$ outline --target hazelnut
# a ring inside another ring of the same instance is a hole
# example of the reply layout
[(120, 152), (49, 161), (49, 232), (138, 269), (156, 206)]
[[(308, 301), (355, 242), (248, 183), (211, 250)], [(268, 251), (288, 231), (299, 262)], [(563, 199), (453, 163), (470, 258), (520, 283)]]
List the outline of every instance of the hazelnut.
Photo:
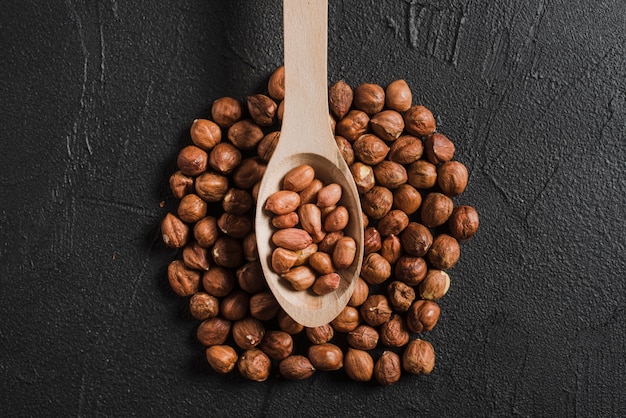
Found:
[(197, 292), (190, 298), (189, 307), (190, 312), (193, 318), (201, 321), (218, 316), (219, 311), (219, 302), (217, 298), (204, 292)]
[(422, 156), (424, 148), (423, 143), (419, 138), (411, 135), (401, 135), (391, 146), (388, 155), (389, 160), (393, 161), (400, 164), (411, 164), (421, 158)]
[(277, 215), (281, 215), (293, 212), (297, 209), (300, 204), (300, 197), (298, 193), (294, 191), (284, 190), (279, 190), (279, 191), (272, 193), (267, 199), (265, 203), (264, 209)]
[(308, 357), (313, 366), (317, 369), (327, 371), (337, 370), (343, 367), (343, 353), (339, 347), (330, 343), (323, 343), (325, 344), (311, 345), (308, 350)]
[(403, 255), (396, 261), (394, 272), (396, 278), (401, 281), (410, 286), (414, 286), (420, 283), (425, 277), (427, 273), (427, 265), (425, 260), (421, 257)]
[(296, 227), (295, 226), (299, 223), (300, 219), (297, 212), (291, 212), (289, 213), (272, 217), (271, 222), (272, 226), (278, 229), (283, 229)]
[(252, 232), (252, 222), (248, 216), (235, 214), (233, 213), (225, 212), (217, 219), (217, 225), (224, 234), (234, 238), (241, 239)]
[(335, 141), (340, 152), (345, 162), (350, 166), (354, 161), (355, 157), (354, 152), (352, 146), (348, 140), (341, 136), (335, 136)]
[(416, 296), (414, 289), (410, 286), (402, 282), (398, 281), (394, 281), (389, 284), (387, 288), (388, 298), (390, 303), (394, 310), (401, 312), (407, 311), (411, 306)]
[(407, 346), (402, 357), (402, 363), (404, 370), (410, 373), (418, 375), (421, 374), (429, 374), (433, 370), (435, 361), (435, 355), (433, 347), (428, 341), (417, 339), (410, 342)]
[(340, 275), (335, 272), (327, 274), (321, 276), (316, 279), (312, 287), (313, 292), (318, 295), (325, 295), (334, 291), (338, 289), (340, 285), (341, 279)]
[(432, 134), (436, 128), (436, 122), (430, 110), (423, 106), (419, 105), (411, 106), (404, 114), (405, 128), (409, 134), (421, 137)]
[(227, 128), (237, 121), (241, 118), (243, 109), (239, 101), (231, 97), (222, 97), (213, 102), (211, 110), (211, 114), (213, 121), (223, 128)]
[(264, 137), (264, 133), (259, 125), (253, 121), (248, 119), (244, 119), (236, 122), (228, 129), (227, 135), (229, 140), (238, 148), (242, 150), (250, 150), (257, 146), (260, 141)]
[(378, 228), (382, 236), (397, 235), (401, 233), (406, 227), (409, 223), (409, 218), (406, 213), (401, 210), (396, 209), (391, 211), (378, 221)]
[(354, 89), (353, 105), (356, 109), (361, 110), (371, 116), (382, 111), (385, 103), (385, 93), (382, 87), (378, 85), (369, 83), (364, 83)]
[(244, 255), (244, 258), (248, 261), (254, 261), (258, 259), (258, 254), (256, 240), (256, 236), (254, 232), (253, 232), (244, 237), (242, 242), (242, 246)]
[(353, 380), (363, 382), (371, 380), (373, 374), (374, 362), (370, 354), (365, 351), (352, 348), (349, 348), (344, 358), (344, 368), (348, 376)]
[(235, 368), (238, 358), (236, 351), (231, 347), (227, 345), (214, 345), (206, 348), (206, 359), (213, 370), (219, 373), (224, 374), (228, 373)]
[(212, 265), (209, 270), (202, 275), (202, 286), (208, 294), (218, 297), (223, 297), (230, 293), (235, 284), (235, 276), (231, 271), (222, 267), (216, 265)]
[(348, 225), (349, 219), (349, 213), (346, 207), (342, 206), (338, 206), (326, 216), (323, 226), (325, 231), (332, 232), (342, 230)]
[(316, 327), (306, 328), (306, 334), (309, 340), (314, 344), (322, 344), (331, 341), (334, 336), (334, 330), (330, 324), (326, 324)]
[(331, 325), (335, 331), (344, 333), (349, 332), (353, 330), (359, 325), (360, 321), (359, 311), (355, 308), (350, 306), (346, 306), (331, 323)]
[(249, 262), (237, 269), (236, 273), (237, 283), (241, 289), (251, 294), (255, 294), (267, 290), (267, 284), (264, 278), (261, 263), (257, 260), (255, 261)]
[(380, 328), (380, 339), (382, 344), (389, 347), (401, 347), (407, 344), (410, 338), (408, 330), (402, 317), (396, 314), (392, 316), (390, 320), (382, 324)]
[(177, 211), (179, 217), (183, 222), (193, 223), (201, 219), (206, 215), (207, 209), (207, 203), (197, 195), (192, 193), (184, 196), (179, 203)]
[(437, 300), (443, 297), (449, 289), (450, 285), (450, 277), (445, 271), (439, 270), (429, 270), (425, 278), (418, 284), (418, 291), (422, 299), (433, 300)]
[(189, 234), (189, 227), (176, 216), (171, 213), (167, 213), (161, 223), (161, 228), (162, 238), (165, 245), (172, 248), (181, 248), (187, 243)]
[(335, 131), (336, 135), (343, 136), (347, 141), (353, 142), (368, 131), (369, 121), (369, 117), (365, 112), (354, 109), (349, 111), (346, 115), (337, 122)]
[(425, 255), (432, 244), (433, 238), (432, 234), (426, 226), (416, 222), (410, 222), (408, 226), (404, 230), (400, 236), (403, 250), (410, 255), (418, 257), (421, 257)]
[(261, 157), (263, 161), (268, 163), (277, 145), (280, 138), (280, 131), (274, 131), (265, 135), (257, 145), (257, 154)]
[(279, 103), (276, 115), (279, 122), (282, 123), (284, 112), (284, 100), (283, 100)]
[(421, 194), (412, 186), (409, 184), (403, 184), (393, 191), (393, 208), (398, 209), (408, 215), (415, 213), (419, 208), (421, 204), (422, 200)]
[(356, 158), (363, 163), (373, 166), (383, 161), (386, 157), (389, 151), (389, 148), (384, 141), (375, 135), (371, 134), (364, 134), (354, 141), (353, 148)]
[(193, 177), (187, 176), (180, 171), (176, 171), (175, 173), (171, 175), (169, 180), (170, 188), (174, 197), (180, 199), (187, 194), (192, 192), (194, 189), (194, 181)]
[(232, 324), (232, 335), (235, 343), (242, 349), (250, 349), (259, 345), (265, 334), (265, 329), (261, 321), (251, 317), (247, 317), (237, 321)]
[(282, 274), (288, 272), (295, 264), (298, 256), (295, 252), (279, 247), (278, 247), (272, 251), (271, 263), (272, 269), (275, 273)]
[(231, 328), (231, 322), (219, 317), (212, 317), (201, 322), (197, 330), (196, 335), (198, 341), (205, 346), (210, 346), (223, 344), (229, 336)]
[(377, 382), (382, 385), (391, 385), (396, 383), (400, 380), (401, 374), (401, 361), (399, 356), (395, 353), (391, 351), (384, 351), (376, 362), (374, 368), (374, 377)]
[(381, 248), (381, 235), (378, 230), (374, 227), (367, 227), (364, 231), (364, 244), (363, 242), (364, 249), (364, 255), (379, 251)]
[(282, 360), (288, 357), (292, 353), (294, 345), (291, 335), (283, 331), (273, 330), (266, 332), (261, 342), (258, 347), (270, 357), (275, 360)]
[(303, 164), (292, 169), (284, 176), (282, 184), (282, 188), (289, 191), (300, 192), (306, 188), (312, 183), (315, 178), (315, 172), (314, 168), (307, 164)]
[(177, 167), (182, 173), (188, 176), (196, 176), (204, 172), (206, 169), (208, 161), (208, 156), (206, 152), (200, 148), (193, 145), (190, 145), (183, 148), (179, 153), (177, 159)]
[(391, 266), (389, 262), (378, 253), (369, 253), (363, 260), (361, 271), (361, 278), (371, 285), (381, 284), (389, 278), (391, 274)]
[(206, 172), (195, 179), (195, 191), (201, 198), (208, 202), (218, 202), (222, 200), (229, 188), (228, 179), (224, 176), (218, 173)]
[(280, 229), (273, 233), (271, 239), (274, 245), (294, 251), (301, 250), (306, 248), (313, 243), (313, 239), (307, 231), (299, 228), (288, 228), (284, 229)]
[(403, 165), (397, 163), (392, 161), (385, 160), (376, 165), (373, 169), (376, 182), (380, 185), (390, 189), (394, 189), (406, 183), (408, 179), (407, 172)]
[(382, 139), (388, 141), (395, 141), (402, 133), (404, 129), (404, 121), (401, 114), (394, 110), (385, 110), (372, 116), (370, 120), (370, 126), (373, 132)]
[(457, 206), (453, 211), (447, 223), (450, 234), (458, 240), (463, 241), (470, 239), (477, 231), (479, 224), (479, 219), (477, 211), (472, 206)]
[(325, 275), (330, 274), (335, 272), (335, 268), (332, 262), (332, 257), (327, 253), (317, 251), (309, 256), (308, 262), (310, 266), (320, 274)]
[(238, 362), (238, 369), (242, 376), (247, 379), (259, 382), (265, 381), (269, 376), (271, 368), (271, 361), (268, 356), (259, 349), (253, 348), (243, 352)]
[(369, 165), (364, 164), (360, 162), (355, 162), (349, 167), (359, 193), (364, 193), (372, 189), (375, 185), (375, 179), (374, 172), (373, 168)]
[(460, 249), (458, 241), (452, 236), (445, 234), (441, 234), (434, 238), (433, 242), (427, 254), (427, 258), (431, 266), (436, 269), (445, 270), (452, 268), (457, 262), (460, 256)]
[[(343, 231), (334, 231), (336, 232), (327, 233), (322, 240), (318, 243), (318, 247), (319, 251), (325, 252), (331, 254), (333, 253), (337, 243), (340, 239), (344, 237)], [(356, 246), (355, 249), (356, 252)]]
[(240, 241), (231, 237), (223, 236), (217, 239), (211, 250), (211, 253), (214, 261), (217, 265), (228, 268), (238, 268), (243, 262), (243, 250)]
[(280, 66), (273, 72), (269, 79), (268, 84), (268, 94), (274, 99), (281, 102), (284, 98), (285, 92), (285, 79), (284, 73), (285, 69), (284, 66)]
[(437, 173), (435, 165), (427, 161), (420, 159), (409, 165), (407, 169), (407, 182), (412, 186), (418, 189), (428, 189), (434, 187), (437, 181)]
[(192, 242), (184, 247), (182, 254), (182, 258), (185, 265), (191, 269), (208, 271), (210, 266), (209, 256), (209, 252), (207, 248), (202, 247), (196, 242)]
[(437, 170), (437, 181), (440, 189), (445, 195), (453, 197), (463, 193), (468, 183), (468, 172), (464, 164), (457, 161), (450, 161), (442, 164)]
[(353, 92), (350, 86), (341, 80), (331, 86), (328, 93), (329, 105), (332, 112), (338, 119), (342, 119), (347, 113), (351, 107), (353, 99)]
[(250, 189), (261, 180), (265, 172), (266, 166), (265, 162), (259, 157), (252, 157), (243, 159), (240, 165), (233, 171), (233, 182), (236, 187), (243, 189)]
[(377, 347), (379, 338), (379, 334), (377, 330), (371, 326), (363, 324), (357, 327), (353, 330), (348, 333), (346, 337), (347, 339), (347, 343), (352, 347), (361, 350), (372, 350)]
[(413, 333), (420, 333), (432, 330), (438, 321), (440, 314), (440, 307), (436, 302), (429, 300), (416, 300), (411, 306), (406, 315), (407, 326)]
[(254, 95), (248, 96), (246, 101), (248, 110), (251, 117), (255, 123), (261, 126), (270, 126), (274, 123), (278, 106), (277, 105), (272, 98), (262, 94), (256, 94)]
[(206, 151), (210, 150), (217, 145), (221, 141), (222, 135), (221, 128), (215, 122), (205, 119), (195, 119), (192, 124), (190, 131), (191, 139), (194, 145)]
[(249, 313), (249, 303), (250, 297), (248, 293), (241, 290), (235, 290), (222, 299), (220, 306), (220, 313), (223, 318), (232, 321), (237, 321), (242, 319)]
[(438, 192), (431, 192), (425, 196), (421, 204), (420, 215), (422, 224), (428, 227), (436, 227), (445, 223), (451, 215), (453, 210), (453, 203), (450, 197)]
[(225, 211), (233, 214), (242, 215), (248, 213), (254, 206), (254, 200), (252, 196), (248, 191), (240, 189), (234, 188), (230, 188), (224, 196), (222, 202), (222, 206)]
[(374, 186), (373, 188), (361, 195), (362, 210), (367, 216), (373, 219), (379, 219), (385, 216), (391, 209), (393, 202), (393, 194), (388, 188), (381, 186)]
[(402, 254), (402, 245), (399, 237), (395, 235), (389, 235), (383, 239), (381, 245), (380, 254), (392, 265), (396, 263), (396, 262)]
[(211, 168), (221, 174), (229, 174), (241, 163), (242, 155), (238, 148), (231, 144), (226, 142), (223, 142), (216, 145), (211, 151), (209, 155), (209, 161), (208, 163)]
[(213, 246), (219, 235), (219, 230), (217, 224), (217, 219), (211, 216), (207, 216), (197, 222), (194, 226), (193, 232), (195, 240), (203, 247), (208, 248)]
[(300, 204), (302, 205), (310, 203), (316, 203), (319, 190), (322, 190), (323, 184), (319, 179), (315, 179), (310, 183), (311, 184), (299, 193), (300, 197)]
[(370, 295), (365, 302), (361, 305), (360, 310), (361, 315), (364, 321), (371, 326), (377, 326), (384, 323), (390, 319), (392, 312), (389, 302), (386, 296), (377, 294), (375, 295)]
[(334, 248), (332, 255), (333, 263), (337, 269), (344, 269), (350, 267), (354, 261), (356, 256), (357, 248), (356, 243), (353, 238), (348, 236), (344, 236), (338, 240)]
[(367, 283), (360, 277), (359, 277), (355, 286), (354, 292), (348, 302), (348, 305), (354, 307), (358, 307), (363, 304), (369, 295), (369, 287)]
[(314, 284), (316, 277), (315, 271), (308, 266), (304, 265), (295, 267), (285, 273), (282, 274), (281, 277), (290, 283), (294, 290), (305, 290), (309, 288)]
[(249, 302), (249, 306), (250, 314), (252, 317), (261, 321), (268, 321), (274, 318), (278, 314), (280, 307), (276, 299), (271, 292), (267, 291), (257, 293), (251, 296)]
[(387, 108), (395, 110), (399, 112), (405, 112), (411, 107), (412, 101), (412, 94), (410, 88), (405, 80), (400, 79), (394, 81), (387, 86), (385, 93), (385, 103)]
[(168, 266), (167, 275), (170, 286), (176, 294), (183, 297), (192, 295), (200, 290), (200, 274), (198, 271), (188, 268), (181, 260), (173, 260)]
[(325, 208), (333, 206), (337, 204), (340, 200), (342, 196), (342, 188), (339, 184), (335, 183), (331, 183), (321, 188), (318, 192), (316, 204), (318, 206), (321, 208)]
[(315, 369), (310, 361), (307, 357), (300, 355), (295, 355), (286, 358), (279, 363), (279, 373), (285, 378), (289, 380), (300, 380), (309, 378), (315, 373)]
[(300, 333), (305, 327), (298, 323), (286, 313), (281, 310), (277, 316), (278, 324), (279, 328), (284, 331), (290, 334), (290, 335), (294, 335)]
[(427, 160), (434, 164), (438, 164), (452, 160), (455, 151), (455, 147), (452, 141), (451, 141), (444, 135), (440, 133), (434, 133), (426, 136), (424, 143), (424, 149)]

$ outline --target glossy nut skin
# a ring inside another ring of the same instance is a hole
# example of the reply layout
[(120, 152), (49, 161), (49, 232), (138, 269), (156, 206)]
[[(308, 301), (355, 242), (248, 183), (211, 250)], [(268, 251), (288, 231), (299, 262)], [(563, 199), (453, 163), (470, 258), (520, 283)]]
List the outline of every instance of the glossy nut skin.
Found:
[(231, 97), (222, 97), (213, 102), (211, 110), (211, 114), (213, 121), (223, 128), (228, 128), (242, 117), (243, 109), (240, 102)]
[(437, 170), (437, 182), (443, 194), (452, 197), (459, 195), (464, 192), (468, 183), (469, 175), (465, 165), (457, 161), (449, 161), (440, 165)]
[(308, 187), (312, 183), (315, 178), (315, 172), (314, 168), (307, 164), (303, 164), (296, 167), (292, 169), (287, 173), (285, 175), (283, 179), (282, 188), (284, 190), (292, 191), (296, 192), (300, 192)]
[(403, 369), (412, 374), (430, 374), (434, 368), (435, 362), (435, 355), (433, 346), (427, 341), (419, 339), (417, 339), (410, 342), (403, 353), (402, 360)]
[(341, 80), (332, 85), (329, 89), (329, 106), (333, 114), (339, 119), (343, 118), (351, 108), (353, 100), (353, 90), (348, 84)]
[(426, 226), (416, 222), (411, 222), (404, 230), (400, 236), (403, 250), (410, 255), (417, 257), (421, 257), (425, 255), (432, 244), (433, 238), (432, 234)]
[(412, 93), (410, 88), (405, 80), (400, 79), (394, 81), (388, 85), (385, 91), (385, 103), (387, 108), (395, 110), (399, 112), (404, 112), (410, 108), (412, 103)]
[(172, 248), (180, 248), (186, 245), (189, 238), (189, 227), (181, 220), (176, 216), (171, 213), (167, 213), (161, 223), (161, 228), (162, 238), (165, 245)]
[(353, 105), (355, 108), (363, 111), (369, 115), (374, 115), (382, 111), (385, 103), (385, 91), (381, 86), (371, 83), (363, 83), (354, 89)]
[(300, 355), (294, 355), (286, 358), (279, 363), (279, 373), (285, 378), (289, 380), (301, 380), (309, 378), (314, 374), (316, 369), (307, 357)]
[(201, 198), (208, 202), (217, 202), (221, 201), (229, 189), (229, 181), (226, 177), (218, 173), (211, 172), (207, 172), (197, 177), (195, 181), (195, 191)]
[(357, 249), (356, 243), (352, 237), (344, 236), (338, 240), (333, 251), (333, 263), (337, 269), (341, 269), (348, 268), (353, 262), (355, 258)]
[(432, 134), (436, 128), (436, 123), (432, 112), (427, 108), (421, 105), (415, 105), (410, 108), (404, 113), (405, 129), (409, 134), (421, 137)]
[(214, 345), (207, 348), (205, 354), (208, 362), (212, 369), (219, 373), (223, 374), (228, 373), (234, 369), (237, 363), (238, 356), (235, 350), (231, 347), (227, 345)]
[(306, 328), (306, 334), (308, 339), (314, 344), (322, 344), (331, 341), (334, 336), (334, 330), (330, 324), (326, 324), (316, 327), (310, 328)]
[(423, 190), (429, 189), (435, 186), (437, 182), (437, 173), (435, 165), (423, 159), (419, 159), (407, 167), (407, 183), (416, 188), (416, 189)]
[(231, 327), (231, 322), (219, 317), (214, 317), (203, 321), (199, 326), (196, 333), (196, 337), (200, 343), (206, 346), (219, 345), (224, 344), (230, 333)]
[(373, 295), (370, 295), (365, 302), (361, 305), (360, 310), (361, 316), (367, 324), (374, 327), (382, 324), (390, 319), (393, 311), (386, 296), (377, 294)]
[(194, 178), (184, 174), (179, 170), (170, 176), (169, 183), (173, 195), (176, 199), (180, 199), (187, 194), (192, 192), (194, 189)]
[(288, 357), (292, 352), (294, 347), (293, 343), (293, 339), (291, 335), (283, 331), (271, 330), (266, 332), (261, 342), (258, 347), (270, 357), (275, 360), (282, 360)]
[(406, 318), (407, 326), (413, 333), (420, 333), (432, 330), (438, 322), (440, 315), (440, 307), (436, 302), (428, 300), (417, 300), (412, 304), (407, 313)]
[(188, 176), (196, 176), (202, 173), (206, 170), (208, 162), (208, 155), (206, 151), (194, 145), (188, 145), (179, 152), (176, 163), (179, 170), (184, 174)]
[(227, 135), (229, 140), (240, 150), (250, 150), (256, 147), (258, 143), (263, 139), (264, 134), (260, 126), (252, 120), (248, 119), (244, 119), (236, 122), (228, 128)]
[(247, 317), (232, 323), (232, 334), (234, 342), (242, 349), (250, 349), (260, 344), (265, 334), (265, 328), (262, 322), (252, 317)]
[(269, 376), (271, 369), (271, 361), (267, 355), (257, 348), (253, 348), (243, 352), (238, 362), (238, 369), (242, 376), (247, 379), (259, 382), (265, 381)]
[(300, 195), (294, 191), (284, 190), (280, 190), (270, 195), (264, 205), (264, 209), (271, 212), (276, 215), (282, 215), (296, 211), (300, 204)]
[(361, 382), (366, 382), (372, 379), (374, 364), (373, 358), (371, 356), (367, 351), (359, 350), (352, 348), (348, 348), (344, 358), (344, 368), (348, 376), (353, 380)]
[(279, 66), (271, 75), (268, 81), (268, 92), (270, 96), (275, 100), (280, 101), (284, 99), (285, 91), (284, 66)]
[(389, 262), (378, 253), (369, 253), (363, 260), (361, 272), (361, 278), (371, 285), (375, 285), (380, 284), (387, 280), (391, 275), (391, 266)]
[(440, 133), (434, 133), (427, 136), (424, 142), (425, 153), (427, 160), (434, 164), (438, 164), (452, 160), (455, 152), (455, 147), (453, 142), (449, 140), (446, 136)]
[(443, 225), (448, 220), (452, 213), (454, 205), (450, 197), (438, 192), (431, 192), (425, 196), (422, 202), (420, 210), (420, 215), (421, 223), (426, 226), (431, 228)]
[(210, 150), (217, 145), (221, 141), (222, 135), (221, 128), (215, 122), (205, 119), (195, 119), (192, 124), (190, 131), (191, 139), (194, 145), (206, 151)]
[(428, 261), (433, 268), (443, 270), (451, 269), (458, 261), (460, 257), (460, 247), (458, 241), (450, 235), (446, 234), (440, 234), (434, 238), (433, 242), (427, 254)]
[(209, 153), (209, 161), (208, 163), (211, 168), (221, 174), (230, 174), (241, 163), (242, 157), (241, 151), (233, 145), (227, 142), (223, 142), (216, 145)]
[(369, 116), (364, 112), (356, 109), (352, 109), (342, 118), (336, 124), (335, 134), (343, 137), (352, 142), (356, 141), (363, 134), (367, 133), (369, 125)]
[(370, 126), (373, 132), (382, 139), (386, 141), (395, 141), (402, 133), (404, 129), (404, 121), (402, 116), (398, 111), (388, 109), (373, 115), (370, 120)]
[(458, 240), (461, 241), (465, 241), (474, 236), (478, 229), (479, 225), (479, 217), (476, 209), (470, 206), (465, 205), (454, 208), (452, 213), (447, 223), (450, 234)]
[(356, 157), (360, 162), (373, 166), (383, 161), (386, 157), (389, 151), (389, 148), (383, 140), (375, 135), (371, 134), (365, 134), (356, 139), (352, 146)]
[(326, 371), (338, 370), (343, 367), (343, 353), (339, 347), (331, 343), (325, 343), (323, 344), (313, 345), (308, 348), (308, 358), (316, 369)]
[(181, 260), (174, 260), (168, 265), (167, 274), (168, 280), (171, 288), (177, 295), (185, 297), (186, 296), (190, 296), (199, 291), (201, 287), (201, 279), (200, 274), (198, 271), (188, 268)]
[(356, 308), (350, 306), (346, 306), (331, 323), (331, 325), (335, 331), (344, 333), (349, 332), (353, 330), (359, 325), (361, 320), (359, 312)]
[(433, 300), (441, 299), (448, 291), (450, 286), (450, 277), (445, 271), (439, 270), (429, 270), (425, 278), (418, 284), (418, 291), (422, 299)]

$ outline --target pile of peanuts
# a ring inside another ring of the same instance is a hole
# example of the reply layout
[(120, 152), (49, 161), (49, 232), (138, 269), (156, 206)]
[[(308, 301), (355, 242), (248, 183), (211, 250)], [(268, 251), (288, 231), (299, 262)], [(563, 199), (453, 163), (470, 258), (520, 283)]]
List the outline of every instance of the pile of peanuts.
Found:
[[(364, 255), (362, 272), (347, 306), (331, 323), (311, 329), (300, 325), (282, 310), (266, 284), (258, 258), (253, 223), (259, 184), (279, 138), (284, 94), (284, 67), (279, 68), (270, 76), (266, 94), (251, 95), (244, 103), (227, 96), (213, 102), (210, 118), (193, 120), (190, 131), (191, 143), (178, 153), (177, 170), (169, 179), (172, 195), (179, 202), (176, 211), (166, 214), (160, 225), (164, 244), (177, 250), (178, 257), (169, 264), (167, 274), (171, 289), (188, 303), (190, 315), (198, 321), (197, 339), (206, 349), (207, 362), (216, 373), (229, 373), (236, 368), (244, 378), (264, 382), (275, 370), (284, 379), (305, 379), (320, 371), (343, 370), (351, 379), (389, 385), (398, 382), (403, 374), (429, 374), (435, 366), (435, 351), (426, 337), (439, 320), (440, 308), (437, 302), (450, 288), (450, 270), (460, 258), (460, 243), (474, 236), (480, 223), (474, 207), (454, 204), (453, 198), (465, 190), (469, 176), (464, 164), (454, 160), (455, 144), (436, 129), (435, 119), (427, 107), (412, 104), (412, 92), (404, 80), (395, 80), (384, 89), (377, 84), (362, 84), (353, 89), (341, 80), (329, 88), (329, 120), (338, 146), (353, 175), (361, 200), (364, 224)], [(296, 251), (300, 265), (313, 266), (327, 264), (320, 273), (332, 274), (337, 267), (329, 257), (340, 239), (327, 244), (324, 252), (306, 250), (313, 242)], [(279, 230), (310, 228), (292, 216), (276, 220)], [(320, 293), (332, 291), (334, 280), (327, 280), (331, 285), (320, 286)], [(312, 210), (299, 202), (299, 210)], [(273, 269), (286, 269), (277, 262)], [(307, 173), (309, 167), (304, 166), (297, 169)], [(320, 186), (336, 189), (332, 184)]]

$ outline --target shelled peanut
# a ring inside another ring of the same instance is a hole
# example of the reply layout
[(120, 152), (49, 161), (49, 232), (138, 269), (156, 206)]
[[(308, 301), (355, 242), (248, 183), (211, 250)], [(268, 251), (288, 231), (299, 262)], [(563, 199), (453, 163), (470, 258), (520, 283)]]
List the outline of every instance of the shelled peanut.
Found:
[[(385, 88), (375, 84), (363, 84), (353, 89), (344, 82), (337, 82), (329, 89), (329, 113), (338, 148), (348, 164), (360, 194), (364, 221), (364, 255), (362, 272), (348, 305), (331, 323), (315, 328), (305, 328), (283, 312), (265, 282), (256, 251), (253, 221), (258, 185), (280, 135), (280, 111), (284, 93), (284, 71), (282, 66), (271, 75), (266, 93), (249, 96), (245, 106), (234, 98), (224, 97), (213, 102), (210, 118), (195, 120), (191, 127), (191, 142), (177, 156), (177, 170), (170, 178), (171, 192), (179, 207), (164, 217), (161, 226), (164, 244), (178, 251), (178, 257), (168, 267), (168, 280), (175, 293), (188, 299), (190, 315), (198, 321), (197, 340), (206, 347), (207, 363), (219, 374), (236, 370), (247, 379), (261, 381), (270, 378), (273, 367), (286, 379), (305, 379), (319, 371), (344, 370), (349, 377), (358, 381), (375, 380), (384, 386), (398, 382), (402, 374), (428, 374), (434, 369), (434, 346), (423, 337), (437, 325), (441, 311), (438, 301), (450, 290), (450, 270), (459, 261), (461, 245), (476, 233), (480, 220), (474, 207), (455, 204), (455, 198), (465, 190), (470, 175), (463, 164), (453, 159), (456, 150), (451, 140), (436, 130), (435, 118), (427, 107), (412, 104), (412, 93), (405, 80), (394, 81)], [(310, 166), (300, 166), (284, 178), (282, 190), (261, 204), (274, 215), (272, 268), (297, 289), (309, 289), (317, 293), (331, 292), (336, 285), (336, 271), (353, 263), (355, 243), (342, 233), (346, 212), (337, 210), (341, 188), (334, 184), (323, 184)], [(337, 248), (343, 248), (344, 258), (336, 256)]]

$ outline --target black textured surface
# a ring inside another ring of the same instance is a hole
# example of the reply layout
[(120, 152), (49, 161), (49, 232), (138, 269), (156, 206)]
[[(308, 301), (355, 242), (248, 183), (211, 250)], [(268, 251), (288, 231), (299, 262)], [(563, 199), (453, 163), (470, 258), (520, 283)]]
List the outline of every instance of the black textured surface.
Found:
[(442, 130), (457, 143), (457, 158), (470, 168), (470, 187), (456, 202), (476, 205), (482, 218), (479, 234), (462, 248), (461, 262), (452, 269), (453, 285), (442, 303), (442, 320), (428, 338), (439, 356), (431, 376), (406, 378), (390, 388), (350, 382), (340, 373), (321, 373), (299, 384), (274, 378), (263, 384), (248, 383), (236, 376), (222, 377), (208, 371), (183, 302), (169, 290), (164, 271), (173, 254), (158, 242), (158, 223), (172, 201), (166, 184), (178, 149), (187, 142), (191, 120), (206, 115), (212, 100), (225, 94), (240, 98), (262, 89), (271, 71), (282, 62), (281, 2), (68, 0), (64, 2), (5, 1), (0, 19), (0, 193), (0, 415), (279, 416), (626, 416), (626, 197), (626, 2), (621, 0), (577, 1), (511, 0), (495, 2), (471, 0), (427, 1), (330, 1), (329, 81), (386, 83), (404, 77), (414, 90), (414, 101), (432, 108)]

